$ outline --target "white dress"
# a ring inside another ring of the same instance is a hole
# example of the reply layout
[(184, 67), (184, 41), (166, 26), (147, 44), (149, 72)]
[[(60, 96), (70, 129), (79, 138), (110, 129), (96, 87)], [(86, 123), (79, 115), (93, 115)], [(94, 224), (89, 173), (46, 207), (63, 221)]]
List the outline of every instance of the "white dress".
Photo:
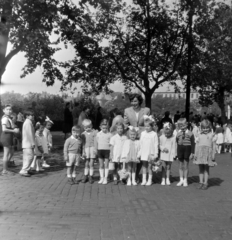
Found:
[(223, 144), (224, 140), (223, 138), (223, 134), (221, 133), (216, 134), (217, 138), (216, 139), (216, 144)]
[(150, 132), (144, 131), (141, 133), (140, 142), (140, 148), (139, 155), (142, 161), (150, 161), (151, 156), (153, 156), (155, 159), (158, 155), (158, 137), (156, 132), (152, 131)]
[(113, 146), (113, 157), (112, 162), (122, 162), (121, 157), (122, 148), (124, 143), (127, 138), (125, 135), (120, 136), (119, 134), (115, 134), (112, 138), (111, 136), (110, 143), (110, 145)]
[(227, 143), (232, 143), (232, 136), (231, 131), (227, 126), (224, 133), (224, 142)]
[[(173, 161), (177, 154), (177, 148), (176, 137), (173, 135), (172, 137), (168, 138), (164, 135), (161, 135), (159, 139), (160, 139), (160, 151), (161, 149), (160, 158), (161, 160), (166, 161), (173, 162)], [(166, 148), (167, 150), (168, 148), (168, 153), (162, 151)]]

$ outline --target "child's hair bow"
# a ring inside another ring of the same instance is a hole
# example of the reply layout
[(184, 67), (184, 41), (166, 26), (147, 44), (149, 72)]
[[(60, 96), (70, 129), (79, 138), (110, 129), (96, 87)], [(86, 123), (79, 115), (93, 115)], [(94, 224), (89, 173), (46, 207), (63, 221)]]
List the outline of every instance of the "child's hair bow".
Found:
[(144, 120), (151, 120), (149, 121), (154, 122), (154, 120), (152, 116), (145, 115), (143, 116)]
[(131, 131), (135, 131), (138, 132), (139, 130), (139, 128), (138, 127), (128, 126), (128, 127)]
[(45, 122), (49, 122), (53, 124), (54, 124), (53, 121), (52, 122), (48, 116), (46, 116)]
[(170, 129), (171, 127), (169, 122), (165, 122), (167, 123), (164, 123), (163, 127), (167, 129)]

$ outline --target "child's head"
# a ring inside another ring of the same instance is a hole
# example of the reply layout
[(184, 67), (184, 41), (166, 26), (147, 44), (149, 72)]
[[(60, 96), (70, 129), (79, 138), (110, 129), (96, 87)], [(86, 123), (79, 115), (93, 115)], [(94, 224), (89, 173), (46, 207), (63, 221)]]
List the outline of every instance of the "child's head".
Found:
[(103, 119), (100, 124), (100, 127), (103, 133), (104, 131), (104, 133), (108, 132), (108, 120), (107, 119)]
[(180, 118), (177, 123), (178, 125), (178, 129), (182, 130), (186, 130), (187, 128), (187, 122), (186, 118)]
[(121, 135), (124, 133), (124, 124), (120, 122), (116, 124), (116, 129), (118, 134)]
[(44, 128), (44, 124), (43, 126), (40, 122), (37, 122), (35, 126), (35, 130), (39, 132), (40, 134), (43, 133)]
[(132, 141), (136, 140), (138, 132), (138, 129), (132, 126), (129, 126), (129, 137)]
[(82, 124), (86, 132), (90, 132), (92, 129), (92, 121), (89, 119), (84, 119), (84, 122), (83, 120)]
[(72, 129), (72, 136), (75, 138), (79, 138), (81, 134), (81, 127), (79, 126), (73, 126)]
[(10, 104), (5, 104), (3, 108), (3, 111), (5, 115), (10, 116), (11, 116), (12, 112), (12, 105)]
[(147, 119), (147, 121), (146, 119), (144, 123), (145, 127), (145, 130), (148, 132), (152, 131), (154, 127), (155, 122), (153, 122), (155, 121), (151, 119)]
[(26, 110), (24, 113), (24, 117), (31, 120), (32, 122), (34, 119), (34, 112), (31, 110)]
[(165, 123), (163, 129), (164, 129), (164, 133), (167, 138), (169, 138), (173, 136), (174, 127), (173, 126), (171, 123)]
[(201, 129), (201, 133), (204, 133), (205, 134), (210, 132), (211, 130), (211, 124), (209, 120), (208, 119), (204, 119), (201, 123), (200, 125)]
[(45, 127), (50, 130), (53, 124), (54, 124), (50, 119), (50, 118), (46, 116), (45, 123)]

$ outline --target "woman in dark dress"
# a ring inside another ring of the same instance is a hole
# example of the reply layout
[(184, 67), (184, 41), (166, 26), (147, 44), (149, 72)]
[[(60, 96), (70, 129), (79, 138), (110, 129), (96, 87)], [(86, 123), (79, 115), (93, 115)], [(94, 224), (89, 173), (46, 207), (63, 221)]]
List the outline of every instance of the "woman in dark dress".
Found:
[(71, 133), (71, 131), (73, 124), (73, 118), (72, 113), (70, 109), (70, 102), (68, 102), (67, 104), (66, 102), (64, 113), (64, 126), (63, 131), (65, 135), (65, 140), (67, 136), (67, 134)]

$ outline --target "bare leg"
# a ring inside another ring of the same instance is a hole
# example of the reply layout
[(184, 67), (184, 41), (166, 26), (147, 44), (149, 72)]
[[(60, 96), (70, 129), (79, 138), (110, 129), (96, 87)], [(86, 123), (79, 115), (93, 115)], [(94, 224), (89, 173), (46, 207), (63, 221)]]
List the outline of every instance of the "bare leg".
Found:
[(208, 185), (209, 173), (209, 167), (210, 166), (206, 165), (204, 167), (204, 184), (207, 185)]
[(202, 185), (203, 182), (204, 176), (204, 166), (201, 164), (199, 164), (199, 181)]
[(8, 169), (8, 161), (10, 157), (11, 148), (9, 147), (4, 147), (3, 163), (3, 171), (7, 171)]

